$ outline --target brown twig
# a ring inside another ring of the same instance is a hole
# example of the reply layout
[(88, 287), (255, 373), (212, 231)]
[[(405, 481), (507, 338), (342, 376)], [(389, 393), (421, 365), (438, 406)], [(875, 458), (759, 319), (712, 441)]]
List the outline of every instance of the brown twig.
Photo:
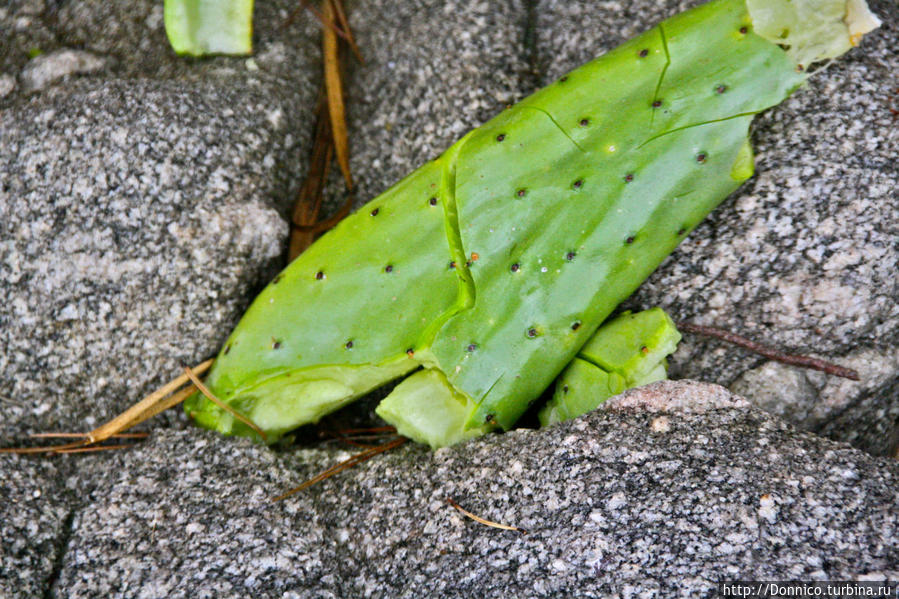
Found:
[(401, 437), (374, 447), (355, 455), (348, 459), (326, 470), (309, 480), (281, 495), (272, 499), (272, 502), (277, 502), (308, 488), (342, 471), (352, 467), (369, 459), (377, 455), (398, 447), (408, 440), (404, 437)]
[(219, 407), (250, 428), (255, 432), (265, 441), (267, 438), (263, 430), (260, 428), (247, 417), (239, 412), (216, 397), (199, 379), (189, 367), (184, 367), (185, 374), (189, 377), (195, 387), (208, 399), (214, 403)]
[(289, 260), (293, 260), (314, 242), (315, 232), (304, 230), (305, 227), (314, 227), (319, 215), (324, 189), (330, 169), (333, 153), (333, 145), (331, 135), (330, 117), (323, 92), (319, 99), (317, 109), (317, 123), (308, 173), (300, 189), (292, 216), (292, 224), (289, 253)]
[(343, 37), (361, 65), (365, 62), (357, 45), (344, 9), (342, 0), (332, 0), (338, 21), (342, 30), (346, 35)]
[[(353, 185), (349, 164), (348, 137), (347, 133), (343, 95), (343, 87), (340, 63), (338, 40), (336, 34), (329, 28), (322, 31), (322, 46), (324, 66), (324, 77), (333, 141), (338, 162), (348, 189), (352, 191)], [(323, 17), (330, 22), (334, 22), (336, 11), (332, 0), (323, 0)]]
[(469, 518), (483, 525), (490, 527), (519, 532), (522, 534), (527, 534), (526, 530), (519, 527), (498, 523), (485, 519), (466, 510), (451, 498), (447, 498), (446, 501), (453, 507)]
[[(81, 438), (81, 440), (61, 445), (26, 448), (8, 448), (0, 449), (0, 453), (28, 454), (64, 452), (93, 445), (118, 435), (169, 408), (182, 402), (196, 390), (192, 383), (182, 389), (182, 387), (190, 382), (190, 377), (184, 373), (151, 393), (119, 415), (90, 432), (79, 435), (72, 433), (56, 433), (61, 438)], [(214, 361), (210, 359), (193, 368), (192, 372), (199, 374), (206, 372)]]
[(323, 27), (332, 29), (337, 35), (348, 41), (347, 33), (338, 28), (334, 22), (326, 20), (323, 14), (310, 3), (309, 0), (300, 0), (300, 6), (296, 7), (291, 13), (281, 26), (282, 30), (290, 26), (296, 19), (302, 10), (304, 9), (312, 13)]
[(679, 322), (676, 327), (681, 331), (718, 338), (773, 360), (787, 364), (811, 369), (857, 381), (860, 380), (858, 372), (852, 369), (844, 367), (819, 359), (807, 356), (788, 354), (776, 349), (753, 341), (729, 331), (713, 327), (684, 322)]

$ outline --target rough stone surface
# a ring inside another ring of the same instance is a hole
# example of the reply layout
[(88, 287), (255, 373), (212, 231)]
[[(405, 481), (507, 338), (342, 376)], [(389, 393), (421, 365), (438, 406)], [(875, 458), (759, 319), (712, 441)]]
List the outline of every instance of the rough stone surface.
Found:
[[(331, 445), (282, 453), (199, 430), (161, 432), (131, 452), (44, 460), (1, 455), (0, 595), (14, 597), (299, 596), (703, 596), (722, 575), (779, 578), (899, 577), (899, 471), (895, 463), (798, 431), (716, 386), (666, 382), (610, 400), (607, 410), (552, 429), (492, 436), (436, 453), (409, 445), (278, 504), (267, 500), (355, 451)], [(176, 59), (165, 44), (159, 1), (14, 0), (0, 7), (0, 361), (0, 438), (95, 425), (177, 371), (213, 353), (256, 290), (277, 268), (287, 232), (283, 220), (305, 164), (319, 75), (318, 26), (306, 13), (281, 30), (295, 2), (257, 2), (254, 58)], [(702, 226), (639, 292), (632, 306), (663, 305), (677, 318), (716, 324), (795, 350), (823, 354), (860, 369), (865, 382), (857, 384), (767, 364), (757, 357), (689, 337), (675, 357), (673, 372), (731, 384), (771, 411), (816, 431), (885, 455), (899, 445), (897, 425), (896, 148), (896, 5), (876, 1), (885, 26), (788, 102), (757, 120), (758, 175)], [(519, 97), (683, 7), (677, 2), (380, 2), (349, 2), (350, 17), (367, 62), (349, 66), (348, 108), (358, 203), (369, 199)], [(29, 98), (23, 94), (20, 73), (36, 52), (78, 48), (108, 61), (95, 76), (64, 80)], [(527, 528), (525, 535), (478, 526), (445, 504), (447, 496), (486, 518)], [(343, 191), (336, 181), (329, 193), (337, 203)]]
[[(116, 455), (89, 484), (74, 476), (68, 484), (81, 490), (94, 484), (76, 518), (57, 587), (64, 596), (273, 597), (560, 597), (715, 596), (712, 588), (720, 578), (843, 579), (899, 576), (899, 464), (796, 430), (715, 385), (666, 381), (625, 394), (608, 409), (550, 429), (494, 435), (435, 453), (407, 445), (280, 502), (268, 500), (349, 454), (334, 445), (279, 454), (249, 443), (194, 430), (159, 433), (138, 449)], [(527, 535), (485, 527), (464, 517), (446, 503), (448, 497), (482, 517), (527, 529)]]
[(18, 402), (3, 406), (2, 436), (31, 427), (41, 430), (81, 430), (115, 413), (179, 372), (180, 365), (195, 364), (216, 352), (255, 290), (280, 266), (286, 227), (278, 211), (291, 196), (288, 180), (299, 166), (295, 132), (302, 122), (304, 100), (294, 92), (282, 95), (262, 86), (244, 89), (199, 82), (108, 81), (100, 85), (88, 80), (48, 92), (0, 113), (0, 288), (5, 301), (0, 306), (0, 394)]
[[(899, 331), (899, 245), (899, 168), (895, 160), (899, 144), (894, 108), (899, 58), (895, 51), (899, 10), (894, 2), (871, 2), (885, 24), (865, 38), (861, 46), (816, 75), (788, 101), (755, 119), (752, 137), (757, 156), (755, 176), (705, 220), (626, 304), (631, 308), (662, 307), (675, 318), (724, 328), (795, 353), (815, 354), (840, 363), (851, 361), (849, 352), (866, 351), (880, 363), (892, 364)], [(537, 11), (537, 48), (546, 83), (590, 58), (595, 50), (606, 50), (685, 7), (683, 2), (634, 3), (540, 0)], [(870, 451), (888, 452), (886, 440), (898, 434), (899, 393), (895, 392), (899, 371), (893, 366), (890, 374), (878, 377), (879, 384), (818, 384), (818, 403), (831, 409), (808, 424), (801, 420), (802, 410), (789, 412), (773, 406), (797, 424), (856, 442)], [(736, 348), (688, 335), (672, 361), (672, 376), (730, 384), (741, 374), (766, 360)], [(824, 427), (820, 418), (863, 422), (874, 416), (882, 433), (871, 439), (839, 426)], [(810, 389), (794, 386), (797, 396), (777, 395), (789, 404), (808, 403)], [(862, 408), (869, 397), (879, 397), (877, 408)], [(793, 374), (771, 386), (807, 375)], [(750, 399), (763, 401), (744, 388)]]
[(0, 486), (0, 544), (0, 597), (42, 597), (58, 575), (72, 522), (73, 500), (63, 484), (72, 464), (64, 460), (51, 460), (24, 456), (0, 455), (0, 478), (4, 482)]

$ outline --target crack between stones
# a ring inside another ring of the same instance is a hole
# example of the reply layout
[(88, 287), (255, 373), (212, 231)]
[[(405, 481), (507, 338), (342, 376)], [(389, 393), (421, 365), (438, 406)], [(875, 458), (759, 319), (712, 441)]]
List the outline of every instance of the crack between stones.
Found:
[(42, 598), (45, 599), (53, 599), (56, 595), (55, 591), (62, 571), (65, 556), (67, 555), (70, 542), (74, 532), (74, 524), (75, 510), (70, 510), (65, 516), (57, 545), (52, 567)]

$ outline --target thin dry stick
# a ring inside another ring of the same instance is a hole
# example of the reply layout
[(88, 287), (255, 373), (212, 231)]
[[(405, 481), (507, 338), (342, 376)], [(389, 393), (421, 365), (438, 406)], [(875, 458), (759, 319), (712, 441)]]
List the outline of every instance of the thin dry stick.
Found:
[(349, 25), (343, 6), (342, 0), (333, 0), (333, 4), (340, 27), (345, 34), (344, 38), (347, 43), (360, 63), (364, 65), (364, 60), (354, 38), (351, 27)]
[(282, 31), (292, 24), (303, 9), (307, 10), (313, 14), (320, 24), (327, 28), (333, 29), (337, 35), (346, 40), (348, 36), (345, 32), (339, 29), (335, 23), (326, 20), (320, 11), (310, 4), (308, 0), (300, 0), (300, 6), (294, 9), (281, 26)]
[[(45, 453), (58, 453), (99, 443), (145, 421), (163, 411), (183, 401), (195, 391), (193, 384), (172, 394), (191, 379), (186, 375), (181, 375), (156, 390), (111, 420), (90, 432), (80, 435), (67, 433), (68, 438), (82, 438), (82, 440), (58, 446), (45, 446), (30, 448), (10, 448), (0, 449), (0, 453), (30, 454)], [(208, 370), (214, 361), (210, 359), (193, 368), (193, 372), (201, 374)]]
[(293, 210), (289, 254), (290, 262), (313, 243), (316, 231), (305, 230), (306, 227), (314, 226), (318, 219), (324, 189), (333, 155), (333, 145), (331, 135), (330, 117), (323, 92), (317, 106), (317, 124), (308, 174), (301, 187)]
[(478, 516), (466, 510), (451, 498), (447, 498), (446, 501), (453, 507), (469, 518), (477, 522), (486, 526), (500, 529), (520, 532), (522, 534), (527, 534), (526, 530), (519, 527), (502, 524), (491, 521)]
[(770, 359), (791, 365), (809, 368), (856, 381), (860, 380), (858, 372), (852, 369), (844, 367), (819, 359), (807, 356), (788, 354), (767, 346), (758, 343), (726, 330), (708, 326), (681, 322), (677, 324), (677, 328), (683, 331), (717, 338), (745, 348)]
[(195, 387), (206, 397), (218, 406), (223, 410), (229, 413), (241, 422), (245, 424), (260, 436), (264, 441), (267, 438), (264, 432), (254, 423), (248, 418), (230, 406), (229, 406), (216, 397), (211, 392), (199, 379), (189, 367), (184, 367), (185, 374), (189, 377)]
[[(338, 163), (342, 172), (348, 189), (352, 190), (353, 184), (349, 163), (348, 138), (346, 125), (341, 72), (340, 68), (338, 40), (336, 34), (329, 28), (322, 31), (322, 43), (324, 66), (324, 75), (333, 139)], [(326, 21), (333, 22), (336, 12), (330, 0), (323, 0), (323, 13)]]
[[(170, 397), (167, 396), (191, 381), (186, 374), (178, 377), (167, 383), (118, 416), (87, 434), (90, 443), (95, 443), (107, 439), (112, 435), (120, 433), (137, 425), (184, 400), (194, 391), (192, 386), (186, 389), (179, 391)], [(204, 373), (211, 367), (214, 360), (210, 359), (193, 368), (193, 372), (198, 375)]]
[[(61, 433), (34, 433), (29, 435), (30, 438), (77, 438), (81, 439), (85, 437), (85, 433)], [(108, 438), (125, 439), (143, 439), (148, 437), (150, 433), (125, 433), (112, 435)]]
[(133, 443), (129, 444), (109, 445), (101, 445), (82, 447), (70, 449), (57, 449), (51, 453), (64, 454), (88, 453), (104, 451), (125, 449), (137, 446), (139, 444)]
[(326, 470), (318, 475), (285, 493), (271, 500), (275, 502), (280, 501), (314, 485), (342, 471), (368, 460), (377, 455), (398, 447), (409, 440), (403, 436), (396, 439), (382, 444), (355, 455), (348, 459)]

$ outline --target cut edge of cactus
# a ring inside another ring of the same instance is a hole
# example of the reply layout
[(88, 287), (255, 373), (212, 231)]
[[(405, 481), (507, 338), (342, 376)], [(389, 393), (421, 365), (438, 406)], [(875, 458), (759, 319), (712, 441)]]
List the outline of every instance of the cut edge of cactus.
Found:
[(782, 47), (801, 71), (815, 63), (836, 58), (859, 44), (863, 36), (881, 25), (881, 21), (870, 9), (865, 0), (822, 0), (818, 2), (794, 2), (790, 0), (745, 0), (755, 33), (770, 42)]

